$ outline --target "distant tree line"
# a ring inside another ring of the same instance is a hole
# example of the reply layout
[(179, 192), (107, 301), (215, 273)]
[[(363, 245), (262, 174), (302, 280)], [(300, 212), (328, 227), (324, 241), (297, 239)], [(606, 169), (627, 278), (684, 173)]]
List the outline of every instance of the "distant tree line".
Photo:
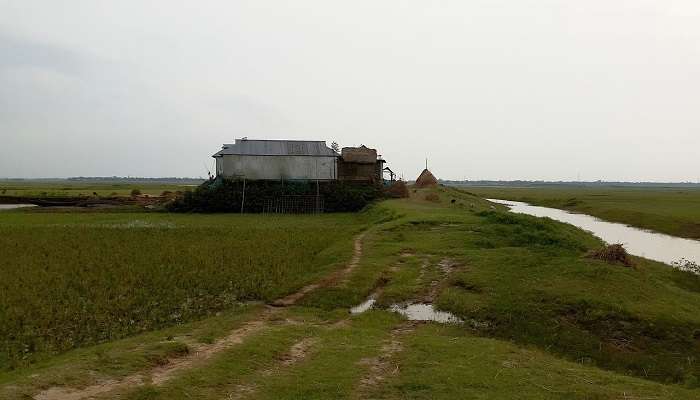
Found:
[(105, 183), (149, 183), (172, 184), (200, 184), (205, 180), (201, 178), (173, 177), (158, 177), (154, 178), (142, 177), (123, 177), (114, 176), (110, 177), (71, 177), (66, 179), (67, 181), (76, 182)]

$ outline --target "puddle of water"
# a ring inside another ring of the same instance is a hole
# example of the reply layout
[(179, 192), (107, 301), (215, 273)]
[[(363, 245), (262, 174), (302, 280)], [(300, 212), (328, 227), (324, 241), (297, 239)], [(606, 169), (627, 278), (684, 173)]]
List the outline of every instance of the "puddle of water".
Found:
[(390, 307), (390, 311), (398, 313), (405, 316), (407, 318), (412, 321), (429, 321), (441, 323), (461, 323), (464, 321), (450, 313), (435, 310), (432, 304), (415, 303), (405, 306), (397, 305), (393, 305)]
[(683, 259), (700, 265), (700, 241), (676, 237), (668, 235), (640, 229), (618, 223), (607, 222), (586, 214), (576, 214), (561, 210), (552, 208), (533, 206), (527, 203), (495, 199), (487, 199), (490, 201), (508, 206), (512, 212), (542, 217), (546, 217), (573, 225), (588, 231), (597, 236), (609, 244), (622, 243), (630, 254), (639, 256), (658, 261), (671, 265)]
[[(441, 323), (455, 323), (453, 324), (463, 323), (463, 320), (450, 313), (435, 310), (432, 304), (418, 303), (405, 305), (394, 304), (389, 309), (389, 311), (401, 314), (411, 321), (429, 321)], [(373, 307), (377, 300), (373, 298), (369, 298), (368, 300), (350, 309), (350, 313), (354, 315), (361, 314), (373, 308)]]
[(31, 207), (35, 207), (35, 205), (29, 204), (0, 204), (0, 210), (6, 210), (22, 208)]
[(376, 303), (376, 299), (372, 298), (371, 298), (356, 306), (351, 308), (350, 311), (351, 314), (360, 314), (365, 312), (371, 309), (374, 305)]

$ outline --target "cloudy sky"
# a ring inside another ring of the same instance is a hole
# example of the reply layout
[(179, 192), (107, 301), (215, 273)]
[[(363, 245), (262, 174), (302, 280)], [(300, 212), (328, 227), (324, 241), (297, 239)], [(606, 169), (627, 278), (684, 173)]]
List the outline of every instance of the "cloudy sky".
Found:
[(347, 146), (363, 144), (378, 148), (394, 169), (413, 179), (421, 170), (426, 156), (436, 176), (454, 179), (558, 179), (683, 181), (700, 179), (700, 3), (696, 0), (512, 0), (196, 1), (0, 0), (0, 177), (131, 176), (205, 176), (220, 145), (237, 137), (328, 140)]

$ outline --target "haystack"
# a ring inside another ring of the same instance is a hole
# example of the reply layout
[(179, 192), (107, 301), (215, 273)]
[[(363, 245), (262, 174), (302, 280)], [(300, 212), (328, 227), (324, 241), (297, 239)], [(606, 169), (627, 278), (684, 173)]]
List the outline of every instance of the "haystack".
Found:
[(610, 264), (620, 263), (627, 267), (633, 267), (634, 263), (625, 249), (622, 244), (614, 244), (605, 246), (601, 249), (596, 251), (592, 251), (587, 254), (587, 257), (604, 261)]
[(421, 188), (438, 186), (438, 181), (432, 173), (428, 169), (424, 169), (416, 181), (415, 186)]

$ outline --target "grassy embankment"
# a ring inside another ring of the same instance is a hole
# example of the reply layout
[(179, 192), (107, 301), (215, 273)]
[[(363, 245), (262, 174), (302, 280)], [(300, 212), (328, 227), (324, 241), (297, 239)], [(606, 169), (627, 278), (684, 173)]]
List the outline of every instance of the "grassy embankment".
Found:
[(606, 188), (572, 187), (515, 188), (503, 187), (468, 187), (464, 189), (487, 198), (495, 198), (527, 202), (531, 204), (568, 210), (595, 216), (605, 220), (622, 223), (686, 238), (700, 239), (700, 189), (610, 187)]
[[(506, 213), (475, 197), (449, 189), (438, 189), (439, 201), (425, 201), (426, 191), (415, 192), (412, 199), (385, 202), (373, 209), (373, 218), (382, 213), (399, 217), (375, 223), (365, 239), (363, 258), (346, 282), (342, 280), (309, 293), (298, 305), (284, 310), (239, 344), (230, 345), (209, 360), (178, 372), (171, 381), (124, 388), (118, 393), (125, 399), (204, 399), (213, 398), (310, 399), (344, 398), (421, 399), (501, 398), (545, 399), (698, 398), (700, 345), (700, 279), (637, 257), (635, 269), (584, 258), (586, 252), (601, 245), (597, 239), (575, 228), (552, 221)], [(260, 316), (260, 305), (229, 306), (221, 315), (100, 345), (72, 351), (43, 362), (0, 375), (0, 395), (20, 398), (54, 385), (80, 386), (148, 369), (182, 353), (198, 342), (215, 343), (233, 329)], [(391, 303), (427, 300), (465, 320), (463, 325), (412, 324), (383, 309)], [(379, 308), (354, 317), (346, 310), (374, 293)], [(338, 240), (349, 247), (348, 237)], [(206, 216), (214, 220), (232, 217)]]

